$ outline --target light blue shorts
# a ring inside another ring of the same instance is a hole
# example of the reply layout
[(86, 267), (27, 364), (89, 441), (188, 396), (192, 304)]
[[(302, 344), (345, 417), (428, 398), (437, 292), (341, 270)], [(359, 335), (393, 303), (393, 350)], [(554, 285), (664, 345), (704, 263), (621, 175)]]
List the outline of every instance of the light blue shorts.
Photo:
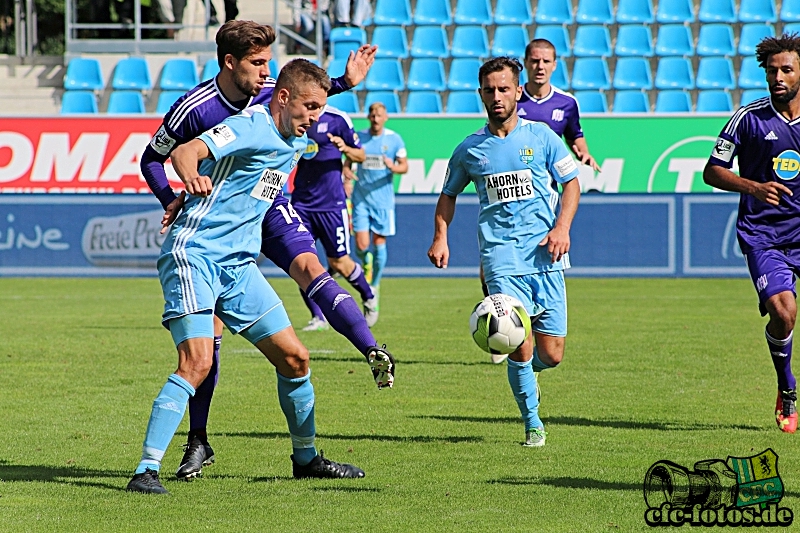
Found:
[(486, 282), (490, 294), (502, 293), (516, 298), (522, 302), (529, 314), (533, 313), (534, 303), (541, 306), (546, 310), (541, 315), (539, 319), (532, 323), (532, 330), (544, 334), (559, 337), (565, 337), (567, 333), (567, 305), (564, 275), (562, 270), (559, 270), (520, 276), (502, 276)]
[(254, 262), (228, 267), (222, 267), (197, 255), (185, 255), (178, 266), (170, 253), (159, 258), (158, 269), (165, 301), (162, 324), (172, 332), (176, 346), (187, 339), (202, 337), (214, 338), (212, 314), (216, 314), (235, 335), (258, 322), (259, 339), (251, 339), (243, 332), (244, 337), (253, 342), (276, 333), (290, 326), (290, 322), (281, 300), (263, 276)]
[(358, 202), (353, 205), (352, 219), (353, 229), (354, 232), (361, 232), (370, 231), (375, 234), (387, 237), (395, 235), (395, 209), (377, 209), (371, 206), (366, 202)]

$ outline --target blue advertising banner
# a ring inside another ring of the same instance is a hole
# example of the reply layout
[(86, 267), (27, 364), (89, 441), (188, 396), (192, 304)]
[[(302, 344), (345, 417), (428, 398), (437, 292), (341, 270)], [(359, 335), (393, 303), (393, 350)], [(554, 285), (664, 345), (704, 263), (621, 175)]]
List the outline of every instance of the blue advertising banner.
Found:
[[(747, 271), (735, 237), (735, 224), (738, 195), (720, 193), (696, 194), (584, 194), (572, 230), (571, 268), (569, 276), (747, 276)], [(159, 233), (162, 209), (150, 195), (0, 195), (0, 276), (155, 276), (155, 264), (164, 236)], [(426, 254), (432, 238), (433, 218), (437, 195), (397, 196), (396, 210), (397, 234), (389, 240), (389, 264), (385, 274), (397, 276), (478, 276), (478, 255), (476, 231), (478, 210), (477, 197), (468, 194), (459, 198), (455, 217), (449, 235), (451, 257), (448, 269), (438, 270), (429, 263)], [(266, 259), (259, 265), (266, 276), (284, 274)]]

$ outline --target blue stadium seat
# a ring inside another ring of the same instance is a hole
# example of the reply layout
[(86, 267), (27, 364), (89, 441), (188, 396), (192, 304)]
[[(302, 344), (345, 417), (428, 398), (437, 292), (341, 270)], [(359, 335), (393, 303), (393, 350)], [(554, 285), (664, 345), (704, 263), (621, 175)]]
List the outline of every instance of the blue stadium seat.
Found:
[[(333, 78), (339, 77), (344, 75), (346, 69), (347, 59), (334, 59), (330, 60), (327, 68), (327, 72), (330, 77)], [(365, 89), (365, 82), (362, 82), (353, 89), (359, 91)]]
[(455, 58), (462, 57), (485, 58), (489, 56), (489, 43), (487, 31), (483, 26), (456, 26), (453, 36), (451, 50), (451, 56)]
[(646, 93), (639, 91), (616, 91), (614, 98), (613, 113), (645, 113), (650, 111), (650, 106), (648, 97)]
[(800, 33), (800, 23), (787, 23), (789, 24), (784, 24), (782, 29), (782, 33), (787, 34), (796, 33)]
[(403, 90), (405, 87), (405, 80), (400, 61), (395, 59), (376, 59), (368, 73), (365, 82), (367, 90), (374, 91), (390, 91)]
[(491, 53), (493, 57), (506, 56), (520, 58), (524, 56), (525, 49), (529, 41), (529, 36), (525, 27), (519, 26), (498, 26), (495, 31)]
[(751, 56), (743, 58), (739, 71), (738, 84), (739, 88), (746, 89), (767, 89), (767, 83), (765, 77), (765, 72), (758, 64), (755, 57)]
[(780, 14), (780, 19), (784, 22), (800, 22), (800, 0), (782, 0)]
[(491, 25), (493, 21), (491, 4), (489, 0), (458, 0), (455, 12), (454, 19), (455, 25)]
[(405, 59), (409, 57), (409, 48), (405, 28), (398, 26), (376, 26), (372, 36), (372, 44), (378, 47), (376, 54), (376, 58), (388, 58)]
[(699, 91), (698, 95), (696, 112), (700, 113), (717, 112), (729, 112), (733, 110), (733, 105), (730, 93), (726, 91), (716, 90), (709, 90), (705, 91)]
[(613, 24), (614, 20), (613, 12), (613, 8), (610, 0), (580, 0), (576, 14), (576, 22), (579, 24)]
[(744, 106), (754, 101), (761, 98), (770, 96), (770, 94), (767, 90), (761, 89), (751, 89), (742, 91), (740, 102), (740, 106)]
[[(574, 22), (572, 10), (572, 4), (570, 0), (548, 0), (543, 2), (539, 2), (536, 11), (535, 22), (538, 24), (571, 24)], [(498, 22), (498, 14), (496, 9), (495, 16), (495, 21)], [(500, 5), (505, 0), (498, 0), (498, 9)], [(524, 0), (523, 3), (530, 6), (530, 2)], [(531, 22), (518, 22), (524, 24), (528, 24)], [(527, 11), (530, 12), (529, 6)]]
[(406, 26), (412, 23), (410, 0), (377, 0), (375, 6), (373, 20), (373, 25), (399, 25)]
[(64, 78), (64, 89), (69, 90), (78, 90), (101, 91), (104, 87), (103, 79), (99, 61), (92, 58), (82, 58), (78, 57), (69, 61), (66, 74)]
[(70, 90), (63, 93), (62, 97), (60, 114), (98, 113), (97, 98), (93, 91), (85, 90)]
[(727, 24), (702, 24), (700, 28), (697, 47), (697, 54), (701, 56), (726, 56), (735, 55), (734, 36), (731, 26)]
[(658, 2), (658, 8), (656, 16), (656, 21), (663, 24), (678, 23), (687, 23), (694, 22), (694, 6), (692, 0), (673, 0), (663, 1)]
[(615, 51), (615, 55), (620, 57), (627, 56), (633, 56), (652, 57), (654, 53), (652, 35), (649, 26), (643, 25), (621, 25), (618, 29)]
[(733, 65), (730, 59), (723, 57), (704, 57), (700, 59), (699, 65), (697, 70), (696, 85), (698, 89), (726, 89), (730, 90), (736, 88), (736, 80), (734, 76), (734, 72)]
[[(216, 76), (220, 71), (220, 70), (217, 58), (211, 58), (205, 63), (202, 74), (202, 81), (208, 80)], [(277, 78), (277, 71), (273, 73), (271, 68), (271, 76)]]
[(566, 27), (561, 25), (537, 25), (533, 39), (545, 39), (552, 43), (556, 49), (557, 57), (567, 57), (571, 56), (570, 38)]
[(197, 72), (197, 66), (194, 60), (183, 58), (175, 58), (167, 61), (163, 67), (159, 83), (160, 88), (165, 91), (187, 91), (196, 86), (199, 82)]
[(738, 50), (738, 54), (745, 56), (754, 55), (756, 46), (763, 38), (775, 36), (775, 29), (771, 24), (756, 23), (752, 24), (744, 24), (741, 29)]
[(685, 91), (668, 90), (664, 91), (659, 91), (656, 101), (655, 112), (666, 113), (677, 113), (682, 112), (687, 113), (692, 111), (692, 107), (691, 96)]
[(362, 28), (342, 27), (332, 28), (329, 38), (332, 58), (348, 58), (350, 51), (356, 50), (362, 45), (366, 43), (366, 32)]
[(611, 55), (611, 40), (608, 28), (600, 25), (584, 26), (578, 26), (575, 37), (574, 43), (573, 54), (577, 57), (606, 57)]
[(651, 24), (655, 21), (653, 5), (651, 0), (618, 0), (616, 18), (617, 24), (636, 24), (640, 23), (647, 24)]
[(357, 95), (353, 90), (351, 90), (328, 97), (327, 102), (330, 105), (338, 109), (347, 113), (360, 113), (360, 108)]
[(180, 90), (172, 90), (168, 91), (161, 91), (158, 98), (156, 110), (157, 114), (163, 115), (167, 113), (171, 107), (185, 92)]
[(701, 0), (698, 16), (699, 21), (705, 23), (733, 23), (737, 22), (735, 0)]
[(655, 87), (659, 89), (678, 89), (689, 90), (695, 88), (694, 74), (694, 70), (691, 63), (687, 58), (681, 57), (664, 57), (659, 60), (655, 80)]
[(443, 110), (442, 101), (439, 93), (432, 91), (419, 91), (415, 92), (409, 92), (405, 113), (442, 113)]
[(112, 88), (115, 90), (150, 90), (152, 86), (148, 65), (144, 58), (136, 57), (131, 57), (119, 61), (116, 66), (112, 80)]
[(660, 26), (658, 32), (655, 49), (656, 56), (690, 56), (694, 55), (694, 45), (691, 30), (688, 26), (681, 24), (670, 24)]
[[(558, 61), (556, 70), (553, 73), (550, 80), (552, 85), (566, 91), (570, 86), (566, 62)], [(527, 83), (527, 72), (523, 71), (521, 80), (523, 77)]]
[(574, 61), (572, 76), (572, 88), (576, 90), (608, 90), (611, 86), (609, 70), (605, 59), (599, 58), (578, 58)]
[(145, 112), (144, 100), (140, 91), (131, 91), (121, 90), (119, 91), (113, 91), (110, 96), (107, 112), (110, 114), (139, 114)]
[(759, 22), (777, 22), (777, 12), (774, 0), (741, 0), (740, 4), (738, 17), (739, 21), (744, 23)]
[(446, 32), (442, 26), (417, 26), (414, 32), (411, 48), (411, 56), (415, 58), (420, 57), (447, 58), (449, 55), (449, 40)]
[(631, 57), (618, 58), (616, 65), (613, 83), (613, 87), (618, 90), (633, 89), (652, 89), (653, 83), (649, 60), (643, 58)]
[(277, 79), (280, 69), (277, 60), (273, 58), (269, 60), (268, 65), (270, 73), (270, 77)]
[(452, 60), (450, 67), (447, 88), (450, 90), (477, 90), (479, 87), (478, 74), (481, 64), (480, 60), (472, 58), (457, 58)]
[(599, 91), (578, 91), (573, 94), (578, 102), (580, 113), (606, 113), (608, 110), (607, 100), (605, 94)]
[(380, 102), (386, 107), (387, 113), (401, 113), (401, 108), (400, 101), (397, 93), (390, 91), (376, 91), (374, 92), (368, 92), (365, 99), (364, 109), (368, 110), (370, 105), (376, 102)]
[(453, 22), (450, 9), (450, 4), (449, 0), (425, 0), (417, 3), (413, 16), (413, 22), (417, 25), (449, 25)]
[(426, 58), (412, 60), (408, 76), (408, 89), (412, 91), (419, 90), (438, 91), (442, 91), (446, 89), (446, 80), (444, 66), (440, 59)]
[(449, 93), (447, 104), (447, 113), (482, 113), (485, 109), (476, 91), (454, 91)]

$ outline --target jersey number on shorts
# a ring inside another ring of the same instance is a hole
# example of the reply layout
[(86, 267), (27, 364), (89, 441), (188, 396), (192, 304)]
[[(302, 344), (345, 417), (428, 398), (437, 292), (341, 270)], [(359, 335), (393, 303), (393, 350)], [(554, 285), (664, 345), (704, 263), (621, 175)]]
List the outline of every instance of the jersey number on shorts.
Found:
[(283, 217), (287, 224), (291, 225), (293, 223), (292, 219), (296, 219), (299, 224), (299, 227), (297, 231), (303, 232), (303, 231), (307, 232), (308, 231), (305, 227), (301, 218), (290, 203), (287, 203), (286, 206), (282, 205), (275, 206), (281, 213)]

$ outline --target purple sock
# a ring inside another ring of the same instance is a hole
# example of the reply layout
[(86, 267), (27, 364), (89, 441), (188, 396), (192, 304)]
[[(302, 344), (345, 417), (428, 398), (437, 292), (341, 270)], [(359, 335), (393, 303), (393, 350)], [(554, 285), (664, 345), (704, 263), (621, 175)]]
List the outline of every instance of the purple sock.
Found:
[[(323, 312), (317, 304), (311, 299), (307, 295), (301, 288), (300, 290), (301, 295), (307, 307), (311, 313), (313, 318), (317, 318), (321, 320), (327, 320)], [(313, 287), (314, 283), (313, 282), (309, 287)]]
[(190, 424), (190, 434), (198, 433), (200, 429), (203, 435), (205, 433), (210, 406), (214, 390), (218, 380), (219, 372), (219, 354), (222, 338), (221, 336), (214, 336), (214, 349), (212, 366), (207, 377), (196, 389), (194, 396), (190, 397), (189, 402)]
[(796, 381), (791, 370), (792, 342), (793, 333), (792, 331), (786, 339), (776, 339), (770, 335), (769, 331), (765, 329), (765, 335), (777, 375), (778, 385), (779, 390), (783, 391), (796, 389)]
[(364, 275), (363, 269), (359, 263), (355, 263), (355, 268), (347, 278), (349, 282), (359, 293), (363, 301), (365, 301), (374, 297), (372, 290), (367, 281)]
[(347, 291), (337, 284), (327, 272), (317, 277), (308, 287), (309, 297), (316, 302), (325, 314), (325, 317), (333, 328), (348, 339), (362, 354), (366, 355), (368, 348), (378, 345), (370, 330), (358, 305)]

